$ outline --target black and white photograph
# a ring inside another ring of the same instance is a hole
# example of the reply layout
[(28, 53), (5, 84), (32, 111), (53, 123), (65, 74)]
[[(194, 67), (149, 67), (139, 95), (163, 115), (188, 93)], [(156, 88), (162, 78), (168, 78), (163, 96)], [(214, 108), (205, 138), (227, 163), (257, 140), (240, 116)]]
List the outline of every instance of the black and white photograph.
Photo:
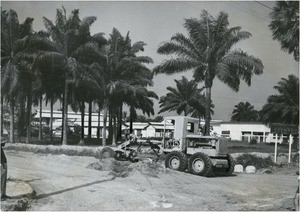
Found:
[(136, 1), (27, 1), (1, 0), (1, 201), (1, 211), (299, 211), (299, 1), (220, 1), (207, 0), (197, 1)]

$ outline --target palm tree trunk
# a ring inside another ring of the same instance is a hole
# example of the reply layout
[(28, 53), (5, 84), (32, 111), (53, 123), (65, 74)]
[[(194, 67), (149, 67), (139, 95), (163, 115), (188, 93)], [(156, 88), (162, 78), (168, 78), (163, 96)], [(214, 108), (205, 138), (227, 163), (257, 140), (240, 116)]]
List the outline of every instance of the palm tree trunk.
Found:
[(66, 79), (64, 92), (63, 107), (63, 123), (62, 127), (63, 125), (62, 140), (62, 145), (67, 145), (67, 137), (68, 129), (67, 131), (68, 127), (68, 82)]
[(206, 87), (206, 99), (205, 116), (205, 135), (210, 135), (210, 122), (211, 118), (210, 116), (211, 100), (211, 87)]
[(89, 115), (88, 126), (88, 138), (91, 139), (92, 125), (91, 127), (92, 119), (92, 101), (89, 102), (89, 106), (88, 113), (89, 111), (88, 117)]
[(113, 132), (112, 131), (113, 127), (112, 124), (113, 126), (112, 121), (112, 110), (110, 106), (109, 111), (109, 131), (108, 140), (111, 141), (112, 141), (112, 136)]
[(117, 125), (116, 118), (116, 114), (114, 114), (113, 117), (113, 135), (112, 142), (112, 146), (116, 146), (117, 132)]
[(51, 97), (50, 104), (50, 141), (52, 145), (53, 139), (53, 111), (54, 97)]
[(30, 82), (29, 85), (27, 99), (27, 130), (26, 143), (29, 144), (31, 140), (31, 119), (32, 103), (32, 95), (31, 88), (32, 90), (31, 86), (32, 86)]
[(3, 95), (1, 95), (1, 123), (0, 134), (2, 137), (3, 131), (3, 119), (4, 121), (3, 116), (4, 116), (3, 113), (4, 112), (3, 109)]
[(118, 124), (118, 126), (117, 139), (120, 139), (122, 135), (122, 122), (123, 118), (122, 115), (123, 111), (123, 107), (122, 107), (123, 105), (121, 104), (119, 108)]
[(101, 112), (100, 103), (98, 103), (98, 119), (97, 134), (97, 139), (100, 139), (100, 122)]
[(15, 100), (11, 99), (10, 104), (10, 136), (9, 141), (10, 143), (14, 143), (14, 101)]
[(84, 137), (84, 126), (85, 128), (84, 124), (85, 112), (85, 103), (86, 102), (82, 101), (81, 108), (81, 138), (83, 141)]
[(129, 133), (132, 134), (133, 132), (133, 122), (136, 117), (136, 113), (133, 107), (131, 105), (130, 110), (130, 124)]
[(26, 124), (26, 119), (25, 102), (25, 98), (21, 97), (20, 104), (20, 113), (18, 119), (18, 124), (17, 126), (19, 134), (18, 136), (20, 139), (18, 140), (21, 140), (21, 137), (25, 135), (24, 128), (24, 127)]
[(103, 125), (102, 140), (102, 145), (105, 146), (106, 146), (106, 130), (107, 114), (107, 105), (104, 105), (103, 112)]
[(63, 122), (64, 120), (64, 116), (65, 118), (64, 114), (64, 110), (65, 106), (64, 108), (65, 103), (64, 105), (65, 98), (65, 94), (63, 91), (61, 106), (62, 119), (61, 132), (61, 143), (63, 142), (63, 138), (64, 126)]
[(39, 116), (40, 114), (39, 125), (39, 136), (38, 136), (40, 141), (41, 139), (42, 141), (42, 94), (40, 97), (40, 112)]

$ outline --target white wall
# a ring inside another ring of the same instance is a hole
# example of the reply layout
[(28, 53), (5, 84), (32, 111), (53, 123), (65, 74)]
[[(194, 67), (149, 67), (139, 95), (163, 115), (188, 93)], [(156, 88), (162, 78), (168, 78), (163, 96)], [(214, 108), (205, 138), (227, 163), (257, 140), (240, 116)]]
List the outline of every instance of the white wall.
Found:
[(222, 123), (221, 126), (221, 131), (230, 131), (230, 138), (233, 140), (241, 140), (242, 138), (242, 133), (243, 131), (247, 131), (252, 133), (255, 132), (259, 132), (270, 133), (270, 128), (267, 126), (261, 123)]
[(144, 137), (155, 137), (155, 128), (154, 127), (150, 125), (150, 126), (147, 127), (145, 131), (145, 135), (143, 134)]

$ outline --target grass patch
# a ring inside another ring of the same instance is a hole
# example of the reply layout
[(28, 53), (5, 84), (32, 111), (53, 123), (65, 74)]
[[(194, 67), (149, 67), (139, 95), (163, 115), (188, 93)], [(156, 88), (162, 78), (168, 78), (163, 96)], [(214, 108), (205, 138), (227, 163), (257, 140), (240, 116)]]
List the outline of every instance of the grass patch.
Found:
[[(255, 152), (270, 153), (274, 153), (275, 149), (275, 144), (273, 143), (262, 143), (252, 144), (247, 142), (241, 141), (237, 141), (233, 140), (228, 142), (228, 147), (229, 153), (246, 153)], [(288, 144), (284, 143), (280, 144), (278, 142), (278, 147), (277, 152), (280, 153), (288, 153), (288, 148), (289, 148)], [(297, 150), (296, 149), (292, 149), (292, 152), (297, 152)]]

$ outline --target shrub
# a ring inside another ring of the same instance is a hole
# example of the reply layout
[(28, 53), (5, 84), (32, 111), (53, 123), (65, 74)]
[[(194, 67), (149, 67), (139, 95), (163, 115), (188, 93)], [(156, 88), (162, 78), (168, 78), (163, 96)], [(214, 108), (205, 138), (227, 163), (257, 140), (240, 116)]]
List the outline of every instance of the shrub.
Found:
[(298, 136), (295, 136), (294, 138), (294, 142), (292, 144), (292, 148), (295, 150), (299, 150), (299, 140)]
[(253, 138), (255, 137), (251, 138), (250, 143), (251, 144), (257, 144), (258, 143), (257, 138)]
[(296, 154), (292, 155), (292, 162), (297, 163), (299, 163), (299, 153), (297, 152)]
[(240, 164), (244, 166), (245, 167), (250, 165), (254, 166), (258, 169), (263, 168), (265, 168), (276, 165), (272, 160), (271, 157), (264, 158), (258, 157), (254, 155), (250, 154), (244, 154), (239, 156), (238, 156), (235, 161), (236, 164)]

